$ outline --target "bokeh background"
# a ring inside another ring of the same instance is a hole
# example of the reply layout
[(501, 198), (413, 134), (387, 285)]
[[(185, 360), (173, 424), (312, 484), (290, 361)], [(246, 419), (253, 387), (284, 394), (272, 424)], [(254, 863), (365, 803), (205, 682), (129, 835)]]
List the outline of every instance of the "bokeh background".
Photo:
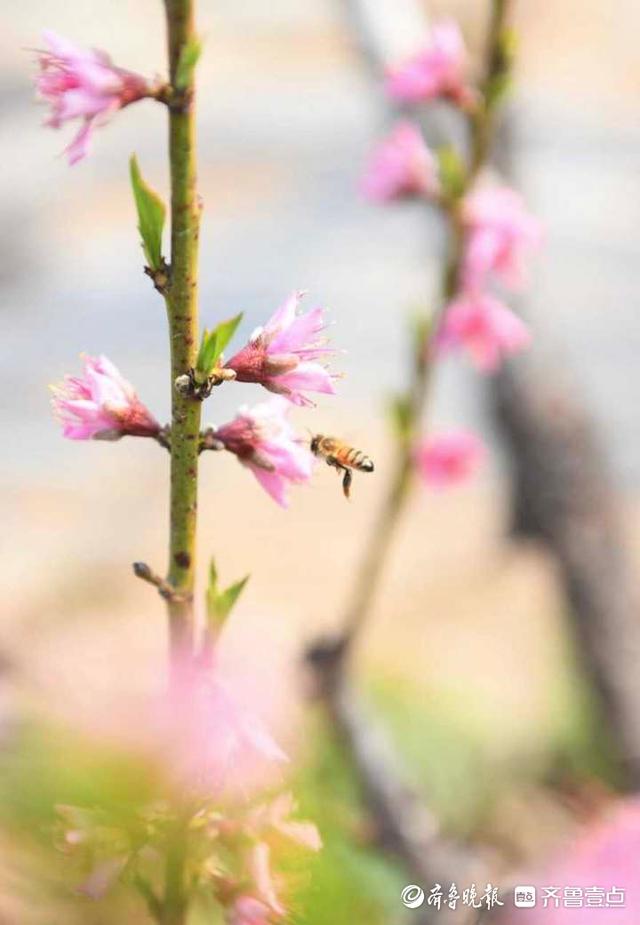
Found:
[[(211, 553), (229, 581), (250, 570), (252, 577), (231, 629), (238, 655), (252, 658), (257, 678), (297, 715), (301, 701), (297, 656), (304, 641), (336, 624), (361, 546), (389, 473), (385, 402), (405, 378), (405, 318), (435, 292), (441, 242), (411, 205), (378, 210), (359, 197), (358, 180), (369, 150), (389, 120), (382, 100), (352, 42), (339, 0), (201, 1), (199, 17), (206, 44), (200, 72), (199, 117), (200, 190), (203, 198), (201, 314), (205, 324), (244, 310), (244, 336), (295, 287), (330, 307), (343, 373), (338, 397), (297, 415), (300, 426), (342, 434), (376, 459), (376, 476), (356, 479), (353, 502), (346, 506), (332, 472), (319, 470), (311, 488), (296, 491), (290, 511), (279, 511), (232, 459), (203, 459), (200, 546), (203, 570)], [(110, 688), (115, 669), (140, 684), (153, 672), (164, 643), (162, 607), (131, 574), (128, 564), (139, 558), (164, 568), (167, 519), (167, 458), (143, 441), (80, 445), (62, 440), (48, 409), (47, 385), (78, 366), (78, 354), (104, 352), (116, 363), (162, 420), (169, 408), (167, 336), (162, 304), (143, 276), (126, 160), (135, 150), (147, 179), (161, 192), (167, 188), (164, 111), (150, 104), (130, 108), (97, 135), (94, 156), (70, 170), (61, 156), (67, 133), (43, 130), (32, 92), (33, 53), (43, 27), (109, 50), (116, 62), (144, 73), (164, 73), (162, 6), (154, 0), (95, 2), (35, 0), (20, 5), (2, 1), (0, 71), (2, 368), (2, 610), (0, 650), (11, 669), (11, 692), (62, 711)], [(441, 424), (469, 423), (483, 432), (496, 454), (475, 483), (447, 495), (422, 494), (404, 520), (359, 659), (362, 681), (397, 733), (398, 746), (450, 827), (495, 829), (499, 841), (519, 818), (519, 837), (533, 853), (563, 822), (561, 810), (534, 786), (559, 748), (588, 764), (595, 760), (588, 702), (568, 640), (553, 568), (540, 550), (505, 541), (506, 479), (481, 382), (453, 360), (439, 374), (433, 416)], [(520, 0), (516, 159), (518, 183), (547, 230), (526, 307), (546, 346), (570, 372), (600, 428), (619, 493), (630, 554), (637, 560), (639, 541), (640, 424), (634, 399), (640, 387), (640, 328), (636, 315), (640, 288), (638, 60), (639, 6), (631, 0), (573, 0), (547, 5)], [(428, 4), (428, 13), (459, 15), (473, 48), (479, 46), (487, 10), (483, 0)], [(373, 900), (344, 921), (377, 921), (398, 876), (371, 857)], [(256, 391), (240, 385), (214, 392), (204, 417), (219, 424)], [(337, 855), (358, 880), (366, 861), (336, 835)], [(348, 892), (324, 866), (317, 889), (336, 890), (338, 908)], [(309, 805), (328, 763), (329, 745), (320, 764), (310, 762)], [(499, 793), (490, 824), (483, 818), (489, 794)], [(543, 826), (527, 822), (532, 800)]]

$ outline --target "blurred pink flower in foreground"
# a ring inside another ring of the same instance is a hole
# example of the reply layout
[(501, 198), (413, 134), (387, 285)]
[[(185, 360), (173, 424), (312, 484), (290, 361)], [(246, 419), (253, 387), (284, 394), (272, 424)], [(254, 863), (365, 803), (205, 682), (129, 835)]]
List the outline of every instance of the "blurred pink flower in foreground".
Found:
[(387, 75), (387, 90), (392, 97), (405, 102), (414, 103), (431, 100), (438, 97), (446, 97), (462, 105), (469, 103), (473, 98), (473, 93), (465, 81), (467, 58), (464, 41), (457, 23), (451, 20), (444, 20), (434, 25), (431, 32), (430, 41), (426, 48), (405, 62), (390, 69)]
[(240, 924), (280, 921), (286, 914), (272, 868), (274, 851), (282, 840), (313, 851), (321, 849), (321, 839), (314, 824), (293, 817), (297, 807), (291, 794), (284, 792), (262, 803), (255, 803), (256, 794), (263, 790), (270, 768), (288, 760), (238, 686), (239, 677), (224, 674), (215, 651), (211, 663), (195, 663), (191, 659), (178, 666), (174, 682), (161, 705), (160, 724), (151, 739), (158, 751), (157, 759), (168, 771), (178, 793), (204, 801), (201, 817), (212, 850), (227, 858), (230, 850), (235, 856), (237, 874), (230, 872), (227, 865), (218, 866), (218, 893), (228, 908), (230, 922)]
[(465, 481), (476, 469), (484, 457), (484, 448), (480, 440), (473, 433), (463, 430), (458, 430), (433, 435), (422, 440), (415, 451), (415, 462), (419, 472), (429, 486), (439, 489), (445, 488)]
[(215, 430), (215, 439), (221, 442), (226, 450), (236, 455), (241, 463), (249, 468), (262, 486), (276, 502), (283, 507), (287, 507), (287, 483), (299, 484), (308, 481), (312, 474), (313, 458), (309, 450), (297, 437), (287, 418), (289, 406), (284, 398), (276, 397), (269, 401), (252, 407), (241, 408), (233, 421)]
[[(186, 656), (176, 661), (169, 688), (137, 702), (120, 690), (105, 712), (95, 708), (89, 732), (103, 751), (109, 743), (116, 746), (115, 754), (130, 754), (135, 760), (136, 776), (142, 776), (148, 788), (141, 803), (129, 805), (129, 817), (118, 798), (114, 819), (111, 808), (72, 806), (58, 806), (60, 821), (59, 849), (85, 860), (86, 875), (79, 889), (93, 898), (100, 898), (113, 886), (125, 868), (134, 871), (139, 858), (144, 865), (167, 850), (164, 823), (188, 813), (189, 863), (195, 879), (223, 906), (228, 922), (238, 925), (280, 922), (287, 914), (278, 870), (282, 854), (294, 846), (316, 851), (321, 847), (320, 835), (312, 823), (295, 818), (296, 804), (289, 792), (263, 798), (281, 779), (282, 766), (288, 759), (272, 737), (261, 715), (270, 691), (248, 689), (248, 679), (230, 665), (218, 643), (205, 659)], [(142, 830), (147, 831), (148, 851), (138, 842)], [(151, 818), (155, 821), (150, 829), (139, 823)]]
[(132, 385), (123, 377), (115, 366), (104, 356), (94, 357), (84, 356), (84, 374), (80, 377), (66, 376), (61, 386), (51, 388), (53, 392), (52, 406), (63, 427), (63, 436), (75, 440), (92, 439), (115, 440), (125, 435), (155, 437), (160, 430), (160, 426), (151, 413), (139, 399)]
[(149, 82), (140, 75), (114, 66), (105, 52), (79, 48), (68, 40), (51, 31), (45, 31), (44, 38), (47, 48), (39, 54), (40, 71), (36, 77), (36, 87), (41, 97), (51, 104), (51, 113), (46, 123), (49, 127), (58, 128), (66, 122), (75, 119), (83, 119), (81, 127), (66, 151), (70, 165), (87, 155), (93, 129), (107, 120), (112, 113), (137, 100), (152, 95), (153, 90)]
[(267, 766), (286, 762), (288, 758), (269, 733), (258, 715), (240, 696), (236, 679), (224, 675), (216, 665), (203, 665), (186, 658), (176, 669), (173, 682), (165, 697), (161, 699), (157, 725), (152, 730), (151, 746), (158, 749), (158, 759), (181, 789), (185, 788), (204, 797), (219, 797), (226, 791), (247, 792), (261, 776)]
[[(537, 909), (526, 911), (521, 909), (500, 920), (515, 925), (612, 925), (638, 925), (640, 905), (640, 868), (637, 860), (640, 855), (640, 798), (616, 801), (602, 820), (590, 824), (561, 857), (536, 879), (541, 885), (538, 891)], [(564, 908), (564, 888), (573, 889), (576, 902), (581, 902), (581, 908)], [(558, 909), (553, 898), (544, 906), (544, 887), (556, 887)]]
[(542, 235), (540, 223), (526, 210), (522, 197), (508, 186), (479, 186), (464, 199), (462, 211), (462, 219), (467, 231), (462, 273), (462, 286), (467, 291), (476, 291), (484, 285), (489, 274), (494, 274), (507, 286), (517, 289), (524, 285), (527, 277), (525, 262), (530, 253), (540, 246)]
[(371, 200), (383, 202), (402, 197), (435, 195), (439, 191), (438, 168), (436, 159), (425, 143), (420, 128), (410, 121), (402, 121), (396, 125), (389, 136), (374, 151), (362, 180), (362, 192)]
[(243, 895), (236, 900), (230, 912), (230, 916), (228, 920), (229, 925), (270, 925), (273, 919), (269, 906), (261, 901), (249, 895)]
[(320, 336), (325, 327), (324, 310), (318, 306), (305, 314), (300, 314), (298, 310), (304, 291), (295, 291), (273, 315), (266, 324), (253, 332), (248, 343), (226, 363), (226, 367), (235, 370), (237, 381), (259, 383), (271, 391), (285, 396), (294, 404), (302, 406), (314, 404), (302, 393), (308, 391), (335, 394), (335, 389), (332, 377), (324, 366), (317, 361), (328, 356), (333, 352), (326, 344), (326, 340)]
[(296, 807), (290, 794), (284, 793), (248, 817), (245, 826), (245, 835), (256, 839), (249, 853), (246, 866), (251, 875), (252, 885), (251, 893), (243, 893), (234, 904), (230, 921), (239, 925), (258, 925), (280, 920), (287, 914), (280, 900), (271, 868), (271, 841), (274, 834), (283, 836), (301, 847), (314, 851), (320, 850), (322, 843), (316, 827), (312, 823), (289, 819)]
[(475, 295), (463, 295), (451, 303), (447, 308), (436, 341), (437, 349), (446, 351), (454, 348), (461, 347), (467, 350), (474, 365), (483, 372), (493, 372), (498, 368), (503, 357), (519, 352), (529, 346), (531, 339), (529, 330), (522, 320), (497, 299), (490, 295), (479, 294)]

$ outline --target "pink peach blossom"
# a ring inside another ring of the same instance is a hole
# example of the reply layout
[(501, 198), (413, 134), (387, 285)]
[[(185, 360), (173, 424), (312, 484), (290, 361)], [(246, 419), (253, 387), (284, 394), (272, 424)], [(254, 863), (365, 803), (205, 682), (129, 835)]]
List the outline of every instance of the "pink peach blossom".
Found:
[[(318, 851), (322, 845), (317, 829), (312, 823), (291, 819), (290, 815), (296, 807), (290, 794), (281, 794), (270, 803), (253, 810), (247, 819), (243, 830), (246, 837), (254, 841), (245, 861), (251, 880), (251, 892), (237, 900), (233, 908), (233, 913), (236, 917), (230, 921), (253, 923), (280, 921), (286, 914), (286, 910), (280, 899), (271, 868), (271, 846), (268, 838), (274, 834), (283, 836), (310, 850)], [(239, 911), (245, 915), (244, 919), (239, 916)]]
[[(558, 907), (552, 898), (544, 908), (544, 891), (539, 889), (536, 910), (518, 910), (518, 914), (500, 920), (511, 925), (575, 925), (609, 925), (637, 925), (640, 906), (640, 871), (637, 860), (640, 852), (640, 799), (630, 798), (616, 802), (602, 820), (590, 824), (540, 876), (523, 875), (525, 884), (539, 882), (544, 887), (557, 887)], [(576, 889), (581, 908), (564, 908), (564, 891), (566, 887)], [(614, 887), (617, 893), (611, 895)]]
[(310, 452), (297, 437), (287, 418), (289, 406), (284, 398), (277, 396), (269, 401), (250, 408), (242, 407), (233, 421), (215, 430), (215, 438), (244, 465), (248, 467), (262, 486), (277, 503), (284, 507), (288, 505), (287, 492), (287, 483), (298, 484), (308, 481), (312, 473), (313, 458)]
[(257, 328), (251, 336), (248, 343), (226, 363), (226, 367), (235, 371), (237, 381), (259, 383), (271, 391), (283, 395), (295, 405), (305, 406), (314, 404), (302, 393), (309, 391), (334, 394), (335, 390), (332, 377), (324, 366), (317, 361), (328, 356), (333, 352), (320, 335), (325, 328), (324, 310), (318, 306), (305, 314), (299, 314), (299, 304), (305, 292), (296, 290), (262, 327)]
[(151, 750), (159, 749), (159, 760), (165, 767), (174, 781), (191, 792), (207, 797), (231, 796), (237, 791), (247, 793), (256, 778), (270, 766), (287, 762), (287, 757), (268, 731), (257, 712), (249, 707), (240, 695), (237, 680), (224, 674), (213, 657), (213, 661), (199, 662), (185, 657), (175, 668), (173, 682), (165, 697), (160, 700), (156, 724), (151, 730)]
[(540, 246), (542, 234), (539, 222), (526, 210), (522, 197), (514, 190), (505, 186), (482, 185), (471, 192), (463, 201), (462, 220), (467, 231), (462, 271), (462, 285), (466, 291), (478, 291), (492, 273), (510, 288), (521, 289), (527, 279), (526, 258)]
[(445, 488), (464, 481), (474, 472), (484, 456), (484, 448), (480, 440), (473, 434), (464, 430), (438, 433), (421, 441), (415, 452), (415, 462), (419, 472), (429, 486), (439, 489)]
[(117, 368), (104, 356), (95, 357), (84, 356), (84, 373), (81, 377), (66, 376), (62, 384), (53, 388), (52, 407), (62, 426), (64, 437), (76, 440), (92, 439), (115, 440), (125, 435), (155, 437), (160, 430), (160, 426), (151, 413), (138, 397), (132, 385), (122, 376)]
[(518, 352), (530, 345), (531, 337), (528, 327), (507, 307), (497, 299), (490, 295), (481, 293), (476, 295), (463, 295), (450, 303), (446, 310), (437, 338), (437, 349), (447, 350), (458, 347), (465, 348), (474, 364), (481, 372), (494, 372), (504, 357)]
[(387, 91), (395, 99), (410, 103), (418, 103), (441, 97), (446, 97), (461, 105), (467, 105), (473, 98), (473, 93), (466, 81), (467, 56), (463, 37), (457, 24), (452, 20), (443, 20), (433, 26), (429, 44), (420, 52), (405, 62), (390, 69), (387, 75)]
[(115, 66), (103, 51), (81, 49), (68, 40), (51, 31), (45, 31), (44, 38), (47, 48), (39, 54), (40, 71), (36, 77), (36, 87), (39, 95), (51, 105), (51, 113), (45, 124), (56, 129), (68, 121), (81, 119), (82, 123), (75, 137), (66, 150), (70, 165), (87, 155), (93, 130), (96, 126), (104, 123), (112, 113), (135, 101), (152, 95), (153, 89), (148, 81), (140, 75)]
[[(263, 722), (266, 691), (251, 690), (250, 676), (232, 665), (223, 633), (211, 651), (197, 656), (186, 652), (175, 659), (170, 684), (161, 690), (134, 697), (119, 688), (102, 706), (92, 699), (89, 734), (102, 750), (115, 747), (114, 756), (130, 754), (148, 789), (144, 801), (134, 809), (137, 824), (153, 806), (153, 812), (189, 812), (191, 836), (201, 852), (211, 889), (224, 909), (227, 922), (241, 925), (282, 922), (287, 915), (277, 871), (284, 840), (315, 851), (322, 845), (314, 825), (294, 817), (295, 803), (289, 794), (264, 798), (280, 780), (285, 756)], [(135, 858), (129, 838), (120, 839), (122, 822), (128, 817), (119, 811), (113, 820), (99, 808), (59, 805), (59, 849), (85, 860), (89, 873), (77, 889), (96, 899), (105, 894)], [(105, 826), (111, 831), (105, 841)]]
[(256, 843), (251, 850), (248, 859), (248, 868), (252, 878), (257, 898), (267, 906), (273, 917), (282, 918), (286, 912), (278, 897), (270, 865), (270, 846), (264, 841)]
[(229, 925), (271, 925), (273, 918), (269, 906), (257, 899), (249, 895), (242, 895), (236, 899), (229, 913), (227, 920)]
[(395, 126), (391, 133), (374, 152), (362, 180), (362, 190), (365, 196), (374, 201), (383, 202), (404, 197), (419, 196), (429, 196), (439, 193), (438, 169), (436, 158), (427, 146), (418, 126), (408, 121), (402, 121)]

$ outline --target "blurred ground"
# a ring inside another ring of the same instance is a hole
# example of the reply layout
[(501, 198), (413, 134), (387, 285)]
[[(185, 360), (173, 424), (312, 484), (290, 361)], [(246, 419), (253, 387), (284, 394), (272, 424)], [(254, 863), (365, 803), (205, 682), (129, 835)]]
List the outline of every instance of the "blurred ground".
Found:
[[(357, 180), (368, 150), (385, 123), (383, 113), (345, 40), (339, 10), (330, 0), (230, 3), (201, 3), (202, 30), (207, 39), (200, 97), (200, 184), (204, 203), (201, 312), (206, 323), (245, 309), (245, 335), (296, 286), (332, 306), (335, 345), (346, 350), (339, 400), (299, 416), (301, 425), (343, 433), (377, 459), (376, 476), (356, 479), (353, 504), (345, 505), (332, 472), (320, 471), (311, 490), (296, 493), (290, 513), (279, 512), (232, 460), (203, 459), (201, 551), (215, 554), (222, 574), (231, 580), (251, 569), (253, 579), (239, 611), (238, 647), (249, 646), (261, 670), (278, 677), (278, 669), (262, 653), (272, 644), (284, 666), (302, 638), (334, 620), (386, 477), (385, 396), (403, 379), (401, 316), (424, 300), (434, 279), (437, 246), (411, 207), (377, 211), (357, 198)], [(125, 161), (135, 149), (148, 180), (165, 190), (164, 112), (150, 104), (130, 109), (99, 134), (93, 158), (71, 171), (59, 156), (67, 136), (40, 129), (41, 113), (31, 105), (29, 53), (44, 25), (110, 50), (117, 62), (148, 73), (164, 69), (160, 3), (149, 0), (105, 4), (35, 0), (11, 8), (0, 38), (0, 141), (4, 155), (0, 184), (5, 219), (0, 233), (3, 328), (1, 384), (4, 403), (2, 558), (5, 582), (0, 643), (56, 701), (83, 697), (83, 684), (134, 664), (140, 677), (163, 642), (163, 608), (128, 572), (128, 563), (141, 558), (164, 568), (167, 459), (142, 441), (110, 445), (74, 445), (61, 439), (47, 409), (46, 385), (75, 367), (78, 352), (106, 352), (133, 382), (160, 417), (168, 411), (166, 336), (161, 304), (142, 274)], [(630, 537), (639, 533), (635, 501), (640, 473), (640, 426), (633, 398), (640, 385), (640, 326), (635, 315), (640, 273), (637, 95), (640, 73), (635, 47), (640, 8), (628, 0), (609, 5), (572, 0), (561, 5), (520, 4), (522, 32), (520, 174), (528, 199), (548, 227), (546, 252), (537, 269), (531, 308), (538, 326), (572, 362), (580, 388), (600, 419), (627, 507)], [(448, 497), (425, 496), (413, 509), (400, 535), (364, 657), (390, 675), (412, 676), (424, 685), (425, 698), (440, 698), (470, 720), (491, 751), (536, 753), (565, 724), (571, 682), (562, 671), (565, 645), (551, 574), (536, 552), (506, 548), (502, 541), (503, 487), (499, 467), (475, 486)], [(468, 419), (487, 432), (477, 380), (463, 368), (450, 366), (441, 375), (435, 416), (445, 423)], [(238, 402), (262, 397), (240, 386), (216, 392), (205, 417), (221, 422)], [(466, 4), (469, 26), (478, 25), (484, 3)]]

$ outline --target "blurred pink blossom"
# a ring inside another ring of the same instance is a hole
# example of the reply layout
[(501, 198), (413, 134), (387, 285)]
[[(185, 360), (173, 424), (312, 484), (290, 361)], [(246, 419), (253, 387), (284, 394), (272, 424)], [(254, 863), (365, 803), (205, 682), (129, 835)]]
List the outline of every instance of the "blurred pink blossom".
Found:
[(509, 287), (519, 290), (526, 282), (526, 258), (541, 245), (542, 234), (540, 223), (527, 211), (522, 198), (515, 190), (505, 186), (482, 185), (470, 193), (463, 202), (462, 219), (467, 231), (462, 271), (462, 286), (467, 291), (478, 291), (486, 282), (489, 275), (493, 274)]
[(402, 121), (395, 126), (391, 133), (374, 152), (362, 180), (362, 190), (365, 196), (374, 201), (383, 202), (403, 197), (435, 195), (439, 191), (438, 168), (436, 159), (426, 144), (418, 126), (409, 121)]
[[(194, 841), (193, 859), (200, 858), (213, 894), (225, 910), (227, 922), (242, 925), (281, 922), (287, 915), (280, 878), (276, 874), (286, 842), (316, 851), (322, 842), (314, 824), (295, 818), (296, 803), (288, 792), (264, 799), (264, 792), (281, 783), (282, 769), (287, 757), (273, 739), (262, 717), (269, 691), (248, 689), (249, 675), (234, 671), (224, 655), (224, 634), (211, 652), (197, 658), (186, 654), (174, 662), (170, 686), (138, 702), (120, 691), (110, 700), (106, 714), (94, 705), (90, 733), (103, 751), (108, 745), (116, 745), (115, 753), (130, 754), (149, 789), (132, 818), (138, 832), (140, 819), (170, 817), (188, 811), (190, 836)], [(99, 807), (59, 806), (61, 850), (84, 860), (88, 872), (78, 889), (92, 898), (100, 898), (117, 882), (124, 868), (134, 868), (140, 845), (133, 847), (125, 824), (127, 817), (118, 803), (117, 819), (111, 819), (110, 811)]]
[(286, 912), (278, 897), (271, 869), (270, 858), (270, 846), (264, 841), (256, 843), (251, 850), (248, 861), (248, 868), (252, 878), (257, 898), (268, 908), (272, 917), (280, 918), (284, 916)]
[(327, 370), (318, 360), (328, 357), (333, 352), (326, 344), (326, 340), (319, 335), (325, 330), (324, 310), (318, 306), (305, 314), (299, 314), (300, 301), (304, 295), (304, 291), (295, 291), (272, 316), (263, 327), (257, 328), (251, 336), (248, 343), (226, 363), (226, 367), (235, 370), (237, 381), (258, 383), (273, 392), (283, 395), (295, 405), (306, 406), (314, 404), (302, 393), (309, 391), (334, 394), (335, 390), (332, 377)]
[(159, 751), (158, 758), (178, 785), (204, 797), (217, 797), (237, 791), (246, 793), (263, 774), (268, 766), (286, 763), (288, 758), (272, 737), (256, 711), (250, 707), (242, 697), (235, 678), (221, 671), (216, 663), (203, 663), (186, 658), (176, 666), (172, 685), (160, 701), (156, 726), (152, 727), (151, 748)]
[[(192, 659), (178, 666), (177, 676), (167, 695), (165, 718), (168, 722), (159, 739), (160, 759), (178, 771), (177, 783), (188, 788), (187, 793), (198, 795), (214, 808), (211, 824), (212, 845), (220, 844), (242, 854), (238, 858), (242, 892), (231, 905), (230, 922), (244, 923), (280, 921), (286, 914), (272, 869), (273, 854), (280, 837), (315, 852), (321, 848), (321, 838), (312, 823), (292, 818), (296, 808), (292, 795), (283, 793), (259, 805), (248, 801), (250, 792), (264, 786), (265, 772), (269, 765), (279, 765), (287, 759), (255, 712), (240, 700), (240, 693), (221, 672), (214, 653), (212, 663), (194, 663)], [(236, 896), (237, 883), (222, 875), (231, 896)]]
[(299, 484), (308, 481), (312, 474), (313, 458), (309, 450), (297, 437), (287, 418), (289, 406), (284, 398), (277, 396), (269, 401), (252, 407), (242, 407), (233, 421), (215, 430), (215, 439), (221, 442), (226, 450), (236, 455), (241, 463), (249, 468), (262, 486), (277, 503), (284, 507), (288, 505), (287, 490), (288, 483)]
[(115, 440), (125, 435), (155, 437), (160, 430), (160, 426), (151, 413), (138, 397), (132, 385), (122, 376), (117, 368), (104, 356), (95, 357), (84, 356), (84, 373), (81, 377), (66, 376), (61, 386), (51, 388), (53, 392), (52, 407), (63, 428), (63, 436), (76, 440), (92, 439)]
[(529, 346), (531, 339), (529, 330), (522, 320), (500, 301), (491, 295), (480, 293), (460, 296), (447, 307), (436, 341), (438, 350), (449, 350), (453, 348), (461, 347), (467, 350), (474, 365), (483, 372), (493, 372), (498, 368), (503, 357), (519, 352)]
[(457, 430), (433, 435), (422, 440), (415, 452), (415, 462), (419, 472), (428, 485), (437, 489), (442, 489), (465, 481), (476, 469), (482, 460), (485, 452), (482, 442), (472, 433), (464, 430)]
[(245, 835), (254, 841), (247, 858), (246, 866), (251, 878), (251, 892), (239, 897), (232, 908), (232, 923), (246, 924), (280, 921), (287, 913), (280, 899), (271, 867), (271, 846), (268, 839), (274, 834), (279, 834), (310, 850), (317, 851), (323, 846), (317, 829), (312, 823), (291, 819), (290, 815), (295, 809), (293, 798), (285, 792), (270, 803), (253, 811), (248, 818), (244, 830)]
[[(532, 881), (531, 874), (524, 882), (539, 882), (543, 887), (557, 887), (558, 909), (552, 898), (544, 908), (544, 889), (539, 888), (536, 910), (519, 910), (510, 917), (499, 920), (519, 925), (630, 925), (637, 925), (640, 906), (640, 868), (638, 864), (640, 853), (640, 798), (631, 798), (615, 802), (603, 819), (589, 825), (567, 850), (539, 876)], [(575, 889), (578, 894), (576, 901), (582, 903), (580, 908), (564, 908), (564, 888)], [(618, 891), (613, 895), (608, 895), (614, 887)]]
[(443, 20), (433, 26), (429, 44), (420, 52), (405, 62), (390, 69), (387, 75), (387, 90), (392, 97), (404, 102), (417, 103), (434, 99), (438, 97), (446, 97), (461, 105), (466, 105), (473, 100), (473, 92), (466, 82), (467, 56), (463, 37), (456, 22), (452, 20)]
[(249, 895), (242, 895), (236, 899), (232, 907), (229, 911), (228, 921), (229, 925), (271, 925), (273, 918), (269, 906), (261, 901)]
[(107, 54), (101, 51), (82, 49), (52, 31), (44, 31), (44, 38), (47, 49), (39, 53), (40, 70), (36, 78), (36, 87), (39, 95), (51, 105), (51, 113), (45, 124), (56, 129), (70, 120), (82, 119), (81, 127), (66, 151), (70, 165), (74, 164), (87, 154), (93, 130), (96, 126), (104, 123), (112, 113), (135, 101), (153, 94), (153, 89), (148, 81), (141, 76), (113, 65)]

